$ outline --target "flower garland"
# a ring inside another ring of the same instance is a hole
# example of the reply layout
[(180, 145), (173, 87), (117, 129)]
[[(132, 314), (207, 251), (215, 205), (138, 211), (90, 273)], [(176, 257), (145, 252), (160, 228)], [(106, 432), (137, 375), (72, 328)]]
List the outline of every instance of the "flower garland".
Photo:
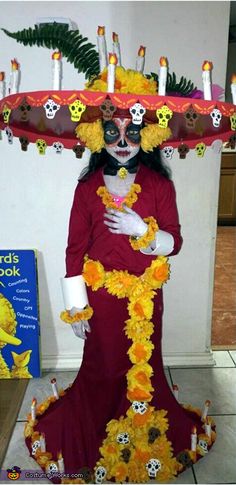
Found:
[(138, 250), (143, 249), (148, 247), (151, 242), (155, 239), (155, 235), (159, 228), (157, 223), (153, 216), (146, 218), (144, 218), (144, 222), (148, 223), (148, 228), (147, 230), (142, 237), (136, 238), (130, 236), (129, 239), (131, 245), (134, 250)]
[(85, 309), (80, 312), (78, 312), (73, 316), (71, 316), (68, 310), (61, 312), (60, 316), (61, 320), (65, 322), (66, 323), (71, 324), (75, 322), (77, 322), (81, 320), (87, 320), (91, 318), (93, 314), (93, 309), (89, 306), (88, 305)]
[[(97, 189), (96, 193), (102, 198), (102, 201), (106, 208), (113, 209), (115, 209), (123, 211), (123, 206), (122, 208), (118, 208), (117, 204), (113, 201), (113, 197), (105, 186), (102, 186)], [(125, 197), (123, 202), (127, 207), (131, 208), (133, 205), (137, 200), (137, 194), (141, 192), (141, 188), (139, 184), (132, 184), (130, 189), (128, 193)]]

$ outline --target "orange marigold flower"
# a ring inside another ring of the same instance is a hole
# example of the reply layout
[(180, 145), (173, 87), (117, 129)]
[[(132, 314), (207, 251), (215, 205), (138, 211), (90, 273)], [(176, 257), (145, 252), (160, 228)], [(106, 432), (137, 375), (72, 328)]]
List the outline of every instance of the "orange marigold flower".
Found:
[(140, 414), (138, 413), (134, 414), (133, 421), (134, 426), (138, 427), (141, 426), (145, 425), (147, 423), (151, 413), (152, 412), (148, 409), (144, 414)]
[(149, 341), (145, 341), (147, 342), (139, 342), (133, 343), (128, 352), (129, 357), (132, 363), (143, 363), (147, 362), (150, 358), (152, 353), (152, 349), (154, 348), (153, 344)]
[(138, 401), (149, 401), (153, 398), (152, 397), (151, 393), (137, 387), (136, 387), (132, 390), (128, 390), (127, 394), (127, 398), (131, 401), (137, 400)]
[(149, 377), (145, 374), (146, 373), (141, 371), (136, 374), (135, 375), (136, 380), (141, 384), (144, 385), (149, 383), (150, 381)]
[(96, 261), (88, 260), (84, 263), (83, 270), (83, 276), (88, 286), (91, 286), (93, 290), (96, 290), (103, 286), (105, 278), (105, 273), (103, 265), (100, 262)]
[(135, 451), (135, 453), (134, 458), (143, 463), (147, 463), (147, 462), (151, 457), (151, 453), (145, 450), (139, 449), (137, 448)]

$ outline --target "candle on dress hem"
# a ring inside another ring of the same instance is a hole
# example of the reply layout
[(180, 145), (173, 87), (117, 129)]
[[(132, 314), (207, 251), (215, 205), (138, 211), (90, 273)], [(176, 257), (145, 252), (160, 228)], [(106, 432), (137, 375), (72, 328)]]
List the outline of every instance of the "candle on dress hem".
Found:
[(206, 417), (206, 421), (204, 425), (205, 433), (211, 440), (211, 423), (208, 417)]
[(203, 420), (205, 420), (208, 414), (209, 409), (211, 402), (210, 400), (206, 400), (205, 403), (201, 418), (203, 422)]
[(46, 452), (46, 444), (45, 435), (43, 432), (40, 436), (40, 444), (41, 452)]
[(236, 105), (236, 73), (234, 73), (233, 75), (232, 73), (231, 80), (231, 91), (233, 103), (234, 104)]
[(117, 58), (116, 54), (112, 53), (109, 53), (109, 63), (108, 68), (107, 87), (107, 92), (109, 92), (113, 93), (115, 89), (115, 75), (117, 62)]
[(62, 55), (60, 51), (54, 51), (52, 55), (52, 67), (53, 81), (53, 85), (52, 89), (55, 90), (61, 90), (62, 72), (62, 63), (61, 58), (62, 60)]
[(143, 73), (144, 69), (145, 61), (145, 57), (146, 47), (145, 47), (141, 45), (139, 49), (138, 54), (136, 61), (136, 71), (142, 73)]
[(98, 26), (97, 33), (97, 41), (99, 57), (100, 71), (100, 72), (104, 71), (102, 70), (107, 67), (107, 49), (105, 35), (105, 27), (103, 26)]
[(4, 72), (0, 72), (0, 99), (3, 99), (4, 98), (6, 93), (5, 92), (6, 85), (5, 84), (5, 74)]
[(64, 473), (65, 472), (64, 461), (62, 454), (62, 452), (60, 451), (57, 456), (58, 460), (57, 459), (58, 464), (58, 468), (60, 473)]
[(179, 395), (179, 390), (178, 385), (174, 384), (172, 390), (173, 388), (173, 393), (177, 401), (178, 401)]
[(166, 92), (167, 73), (168, 67), (168, 62), (166, 57), (161, 57), (160, 60), (159, 80), (158, 89), (158, 95), (163, 96), (165, 96)]
[(54, 379), (51, 379), (51, 383), (54, 396), (55, 397), (57, 398), (55, 399), (59, 399), (59, 397), (57, 385), (56, 378), (52, 378)]
[(31, 418), (34, 422), (36, 418), (36, 408), (37, 402), (36, 398), (33, 398), (31, 406)]
[(204, 61), (202, 67), (202, 76), (203, 84), (204, 100), (212, 100), (212, 96), (211, 77), (211, 72), (213, 68), (213, 66), (212, 62), (208, 61)]
[(121, 66), (121, 55), (119, 39), (118, 34), (117, 35), (114, 31), (112, 35), (113, 37), (113, 53), (116, 54), (117, 58), (117, 65), (120, 66)]
[(11, 60), (11, 70), (9, 88), (9, 94), (15, 94), (19, 92), (20, 73), (19, 68), (20, 66), (16, 59), (14, 58), (15, 59)]
[(191, 451), (196, 451), (197, 447), (197, 430), (196, 426), (193, 426), (191, 433)]

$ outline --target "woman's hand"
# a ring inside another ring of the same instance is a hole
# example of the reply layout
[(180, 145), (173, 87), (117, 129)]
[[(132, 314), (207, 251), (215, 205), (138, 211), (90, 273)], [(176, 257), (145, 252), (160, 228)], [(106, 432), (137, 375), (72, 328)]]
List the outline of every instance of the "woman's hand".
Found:
[[(87, 320), (81, 320), (79, 321), (71, 324), (71, 325), (75, 335), (80, 338), (85, 339), (83, 340), (87, 339), (86, 332), (91, 332), (91, 329), (89, 324)], [(77, 313), (82, 311), (82, 310), (75, 307), (73, 307), (70, 311), (70, 315), (73, 316)]]
[(109, 231), (115, 234), (123, 234), (135, 237), (140, 237), (144, 235), (147, 230), (148, 226), (138, 214), (130, 208), (124, 205), (125, 213), (114, 209), (107, 209), (107, 211), (104, 215), (105, 219), (104, 222), (108, 227)]

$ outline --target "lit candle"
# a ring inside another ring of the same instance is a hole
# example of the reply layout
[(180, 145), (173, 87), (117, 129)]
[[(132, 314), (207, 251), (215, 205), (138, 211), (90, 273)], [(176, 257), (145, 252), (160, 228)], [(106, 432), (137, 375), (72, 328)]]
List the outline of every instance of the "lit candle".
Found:
[(231, 95), (232, 93), (233, 104), (236, 104), (236, 74), (234, 73), (231, 78)]
[(173, 393), (177, 401), (178, 401), (179, 395), (179, 390), (178, 385), (174, 384), (172, 390), (173, 388)]
[(107, 84), (108, 84), (107, 88), (107, 92), (109, 92), (113, 93), (115, 88), (115, 74), (117, 62), (117, 58), (116, 54), (110, 53), (109, 54), (109, 60), (108, 71), (108, 75)]
[(160, 60), (159, 80), (158, 91), (158, 95), (163, 96), (165, 96), (166, 92), (167, 71), (168, 67), (168, 62), (166, 57), (161, 57)]
[(98, 26), (97, 33), (97, 37), (98, 49), (99, 57), (100, 71), (101, 73), (106, 66), (107, 68), (107, 49), (105, 35), (105, 27), (103, 26)]
[(54, 51), (52, 55), (52, 59), (53, 73), (52, 71), (53, 77), (53, 85), (52, 89), (55, 90), (59, 90), (61, 89), (62, 73), (62, 63), (61, 61), (62, 55), (60, 51)]
[(213, 66), (212, 62), (208, 61), (204, 61), (204, 62), (202, 66), (202, 74), (203, 86), (204, 96), (204, 100), (212, 100), (212, 96), (211, 79), (211, 72), (213, 68)]
[(36, 418), (36, 408), (37, 402), (36, 398), (33, 398), (31, 406), (31, 418), (34, 422)]
[(205, 403), (204, 408), (202, 413), (202, 417), (201, 418), (203, 422), (206, 418), (208, 414), (210, 403), (211, 405), (211, 401), (210, 400), (206, 400)]
[(60, 473), (64, 473), (65, 472), (64, 461), (61, 451), (60, 453), (59, 451), (58, 456), (58, 461), (57, 459), (58, 464), (58, 468)]
[(113, 33), (113, 53), (116, 54), (117, 58), (117, 65), (120, 66), (121, 66), (121, 55), (119, 39), (118, 34), (117, 35), (114, 31)]
[(196, 426), (193, 426), (191, 434), (191, 451), (196, 451), (197, 447), (197, 430)]
[(46, 452), (46, 444), (45, 435), (43, 432), (40, 436), (40, 444), (41, 452)]
[(53, 378), (51, 381), (52, 388), (54, 396), (55, 397), (57, 398), (55, 399), (59, 399), (58, 389), (57, 387), (56, 378)]
[(4, 72), (0, 72), (0, 99), (3, 99), (5, 96), (5, 74)]
[(204, 425), (205, 433), (211, 440), (211, 423), (208, 417), (206, 417), (206, 421)]
[(9, 94), (14, 94), (19, 92), (20, 73), (19, 68), (20, 66), (16, 59), (14, 58), (15, 59), (11, 60), (11, 70), (10, 79), (9, 90)]
[(143, 73), (144, 69), (145, 61), (145, 55), (146, 47), (145, 47), (141, 45), (139, 49), (138, 54), (136, 61), (136, 71)]

